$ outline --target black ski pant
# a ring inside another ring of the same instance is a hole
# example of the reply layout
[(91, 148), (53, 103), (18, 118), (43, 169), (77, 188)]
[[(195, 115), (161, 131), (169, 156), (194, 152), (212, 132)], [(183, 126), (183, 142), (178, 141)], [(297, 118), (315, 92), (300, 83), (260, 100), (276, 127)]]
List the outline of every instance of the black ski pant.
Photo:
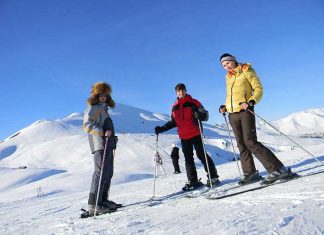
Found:
[(240, 152), (240, 158), (243, 171), (244, 174), (248, 175), (252, 174), (256, 172), (256, 170), (252, 154), (258, 159), (269, 173), (270, 173), (283, 167), (282, 163), (270, 150), (261, 143), (257, 141), (256, 129), (255, 116), (247, 111), (241, 111), (243, 112), (231, 113), (229, 115), (229, 119), (237, 142), (237, 146)]
[[(112, 149), (108, 148), (106, 152), (105, 160), (103, 168), (101, 184), (99, 194), (98, 201), (98, 205), (103, 201), (107, 200), (108, 192), (109, 191), (113, 174), (114, 164), (113, 153)], [(93, 153), (94, 161), (94, 171), (91, 184), (88, 202), (88, 206), (89, 205), (95, 206), (99, 183), (100, 178), (101, 166), (103, 158), (104, 152), (105, 151), (101, 150)]]
[(172, 157), (172, 162), (174, 167), (174, 171), (176, 172), (180, 172), (179, 159), (179, 157)]
[[(200, 135), (199, 135), (189, 139), (185, 140), (181, 138), (182, 149), (184, 156), (187, 175), (188, 180), (191, 182), (197, 182), (198, 180), (196, 168), (193, 156), (193, 147), (194, 147), (196, 151), (196, 155), (203, 165), (208, 177), (208, 172), (203, 145), (202, 140)], [(210, 170), (211, 178), (218, 178), (218, 176), (216, 168), (213, 161), (210, 157), (211, 156), (207, 156), (208, 165)]]

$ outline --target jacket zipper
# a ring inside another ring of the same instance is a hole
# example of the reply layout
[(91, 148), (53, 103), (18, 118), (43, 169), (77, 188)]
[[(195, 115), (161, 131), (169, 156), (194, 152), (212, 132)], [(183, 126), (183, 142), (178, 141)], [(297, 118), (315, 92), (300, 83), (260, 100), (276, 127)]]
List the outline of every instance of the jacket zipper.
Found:
[(235, 79), (231, 88), (231, 107), (233, 113), (233, 88), (236, 81), (236, 76)]

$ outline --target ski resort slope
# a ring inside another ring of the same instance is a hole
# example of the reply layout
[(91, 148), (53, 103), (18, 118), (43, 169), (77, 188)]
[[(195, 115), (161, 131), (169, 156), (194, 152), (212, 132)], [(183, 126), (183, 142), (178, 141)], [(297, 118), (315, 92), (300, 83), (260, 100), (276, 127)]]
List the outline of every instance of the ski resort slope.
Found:
[[(152, 207), (136, 204), (147, 200), (152, 194), (152, 179), (140, 180), (124, 184), (114, 185), (111, 192), (111, 199), (126, 204), (134, 204), (121, 209), (117, 212), (100, 216), (95, 219), (91, 218), (85, 219), (79, 219), (80, 208), (86, 206), (87, 192), (65, 193), (59, 193), (39, 198), (35, 197), (11, 202), (1, 203), (1, 208), (5, 213), (0, 214), (1, 225), (0, 230), (1, 234), (18, 234), (22, 232), (26, 234), (157, 234), (205, 234), (209, 233), (216, 234), (323, 234), (324, 222), (324, 198), (323, 175), (319, 174), (308, 178), (303, 178), (280, 185), (271, 186), (265, 189), (217, 201), (208, 200), (203, 197), (191, 199), (176, 196), (165, 199), (161, 204)], [(172, 195), (180, 189), (185, 180), (185, 174), (176, 175), (160, 176), (157, 181), (157, 196)], [(285, 157), (285, 163), (291, 165), (293, 169), (301, 174), (310, 171), (319, 170), (318, 164), (308, 158), (303, 154), (292, 151), (293, 157)], [(228, 163), (217, 167), (223, 182), (228, 183), (238, 180), (235, 163)], [(199, 171), (199, 175), (203, 176), (205, 172)], [(321, 159), (324, 160), (323, 151)], [(324, 145), (319, 146), (322, 150)]]
[[(110, 197), (114, 201), (127, 205), (114, 213), (99, 216), (96, 218), (80, 219), (80, 208), (86, 208), (93, 165), (86, 137), (81, 128), (82, 115), (77, 113), (59, 120), (44, 120), (38, 121), (9, 137), (0, 144), (0, 207), (3, 212), (0, 216), (0, 234), (217, 234), (324, 234), (324, 173), (272, 186), (259, 190), (220, 200), (208, 200), (203, 196), (190, 199), (178, 193), (186, 181), (185, 173), (174, 175), (170, 157), (171, 145), (175, 143), (179, 144), (177, 135), (173, 131), (159, 136), (159, 150), (163, 160), (163, 172), (159, 168), (156, 186), (156, 197), (162, 199), (160, 203), (149, 208), (144, 202), (152, 196), (153, 184), (153, 158), (157, 140), (152, 133), (154, 126), (163, 124), (169, 118), (165, 115), (157, 114), (120, 104), (120, 108), (110, 112), (118, 130), (119, 141), (115, 157), (115, 169)], [(220, 126), (205, 125), (205, 143), (214, 160), (223, 185), (218, 190), (235, 184), (239, 177), (237, 164), (232, 161), (233, 155), (226, 129)], [(258, 130), (259, 140), (269, 146), (285, 164), (301, 175), (322, 170), (323, 166), (306, 153), (286, 140), (283, 136), (277, 135), (262, 126)], [(301, 138), (308, 130), (302, 130), (292, 137), (320, 160), (324, 162), (324, 144), (322, 138)], [(198, 175), (206, 182), (206, 175), (198, 161)], [(262, 175), (267, 175), (264, 169), (256, 159), (256, 165)], [(181, 171), (185, 171), (183, 157), (181, 152), (180, 161)], [(44, 196), (36, 197), (40, 189)], [(25, 165), (27, 169), (18, 169)]]

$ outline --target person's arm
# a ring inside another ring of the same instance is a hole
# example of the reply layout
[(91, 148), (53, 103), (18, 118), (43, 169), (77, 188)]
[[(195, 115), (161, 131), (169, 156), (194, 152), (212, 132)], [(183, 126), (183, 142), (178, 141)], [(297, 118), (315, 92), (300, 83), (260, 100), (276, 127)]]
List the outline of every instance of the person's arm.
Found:
[(255, 71), (255, 70), (250, 67), (246, 73), (246, 77), (248, 80), (252, 88), (252, 96), (248, 98), (248, 103), (250, 103), (250, 102), (254, 105), (258, 103), (262, 98), (263, 94), (263, 87), (259, 78)]
[(94, 111), (93, 107), (91, 106), (84, 112), (83, 127), (84, 131), (92, 135), (100, 136), (104, 136), (103, 129), (97, 125), (96, 124), (96, 120), (99, 115), (98, 109), (97, 111)]
[(208, 121), (209, 117), (209, 114), (207, 110), (201, 105), (197, 110), (199, 114), (198, 113), (198, 118), (196, 116), (194, 117), (200, 120), (203, 121)]
[(169, 121), (164, 125), (162, 126), (166, 129), (164, 130), (167, 131), (177, 126), (175, 121), (172, 115), (171, 116), (171, 120)]
[(209, 113), (208, 112), (199, 101), (195, 100), (193, 100), (191, 108), (192, 108), (194, 118), (195, 118), (202, 121), (208, 121), (209, 117)]
[(162, 126), (156, 126), (155, 128), (155, 132), (157, 136), (160, 133), (166, 132), (167, 131), (175, 127), (176, 127), (176, 123), (172, 115), (171, 116), (171, 120), (166, 123)]

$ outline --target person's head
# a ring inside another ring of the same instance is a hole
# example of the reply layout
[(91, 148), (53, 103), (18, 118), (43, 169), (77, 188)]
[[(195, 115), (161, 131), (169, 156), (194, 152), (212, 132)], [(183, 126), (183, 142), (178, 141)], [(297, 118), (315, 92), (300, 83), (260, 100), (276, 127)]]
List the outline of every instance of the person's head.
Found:
[(98, 82), (94, 84), (91, 89), (91, 95), (89, 99), (87, 101), (88, 105), (93, 105), (101, 103), (106, 103), (109, 107), (113, 108), (115, 107), (115, 103), (111, 96), (111, 94), (112, 90), (110, 85), (104, 82)]
[(176, 85), (175, 88), (176, 94), (179, 99), (184, 98), (186, 96), (187, 92), (185, 85), (182, 83), (180, 83)]
[(235, 69), (238, 65), (238, 63), (235, 57), (232, 55), (228, 53), (224, 53), (226, 54), (221, 55), (220, 60), (220, 62), (225, 70), (227, 71), (231, 71)]

